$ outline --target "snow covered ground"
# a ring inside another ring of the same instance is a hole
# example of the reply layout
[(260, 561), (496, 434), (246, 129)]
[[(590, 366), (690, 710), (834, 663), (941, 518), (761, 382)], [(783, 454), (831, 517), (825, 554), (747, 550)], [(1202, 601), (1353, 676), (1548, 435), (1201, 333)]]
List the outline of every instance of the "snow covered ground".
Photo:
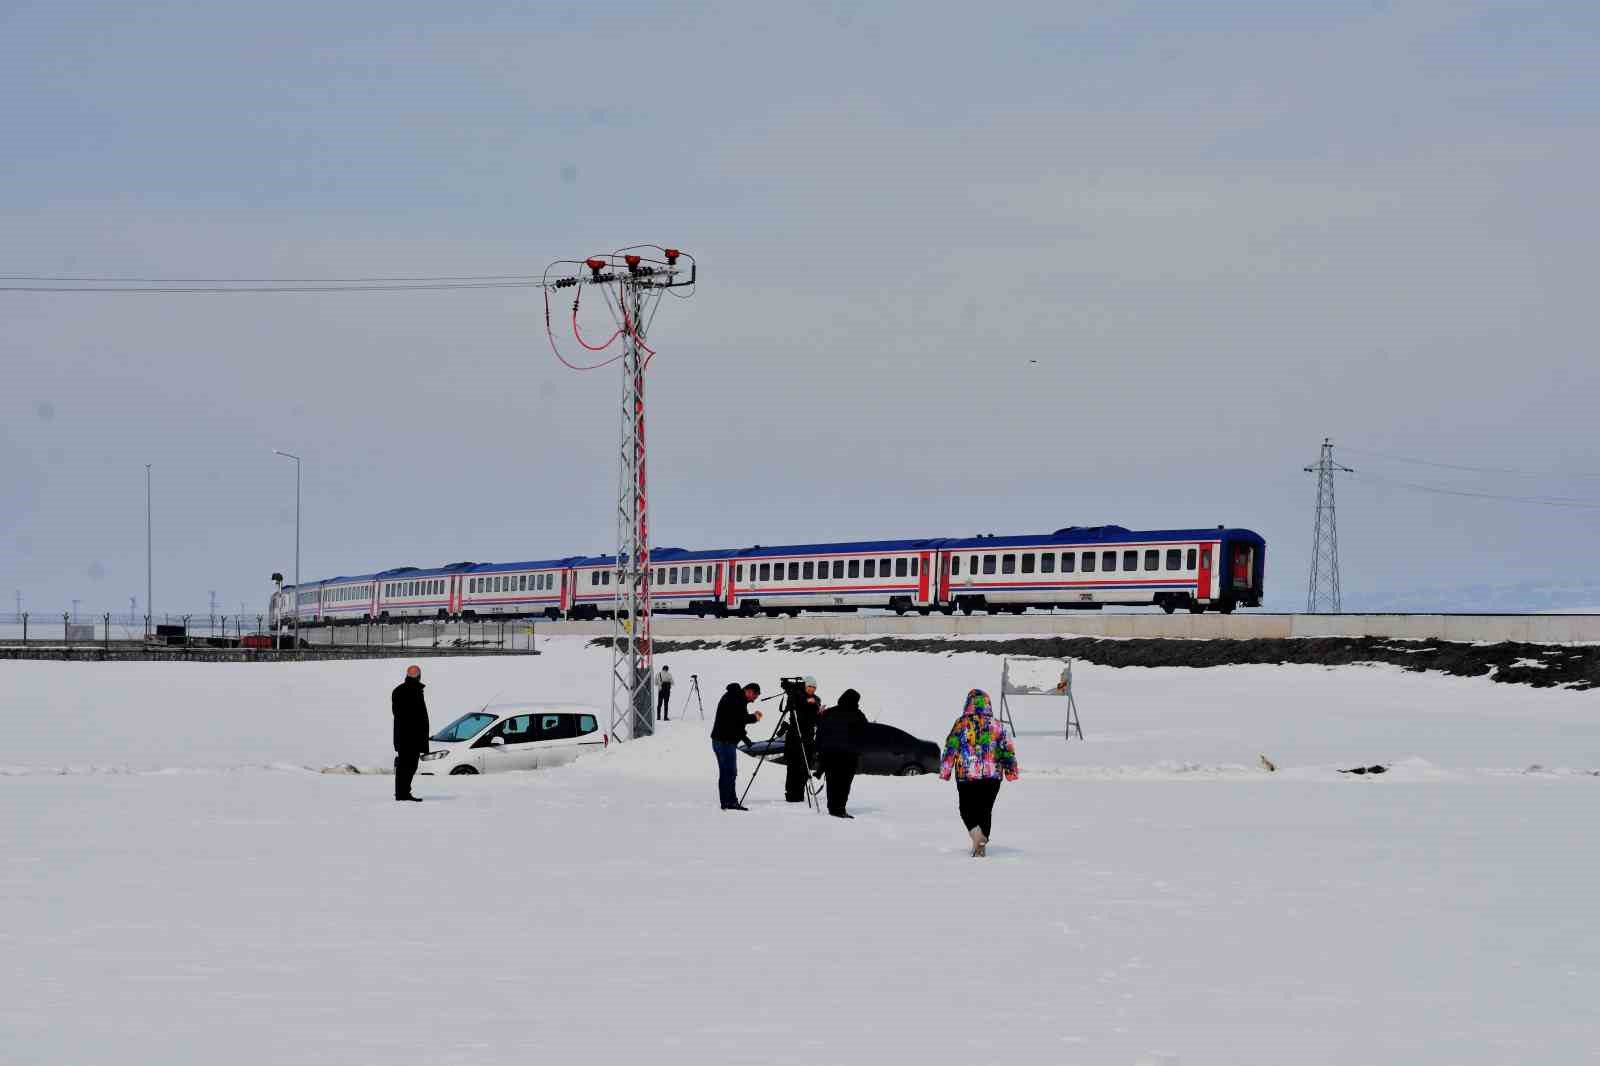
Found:
[[(1033, 697), (1015, 706), (1024, 779), (1002, 789), (990, 859), (968, 859), (951, 786), (932, 779), (858, 779), (848, 823), (782, 804), (780, 771), (763, 770), (744, 815), (718, 811), (706, 726), (694, 710), (658, 735), (545, 773), (418, 780), (424, 804), (393, 804), (389, 777), (315, 773), (322, 766), (388, 764), (388, 694), (403, 664), (393, 661), (307, 664), (0, 663), (7, 705), (0, 763), (0, 1060), (9, 1063), (618, 1062), (643, 1055), (662, 1062), (1504, 1063), (1593, 1061), (1600, 1053), (1600, 936), (1595, 935), (1593, 819), (1600, 762), (1600, 696), (1367, 668), (1075, 669), (1086, 742), (1062, 740), (1059, 701)], [(970, 686), (998, 689), (999, 660), (990, 656), (709, 651), (672, 656), (679, 719), (691, 672), (702, 676), (708, 718), (725, 682), (815, 672), (827, 697), (854, 686), (870, 715), (940, 740)], [(423, 660), (435, 725), (491, 699), (573, 698), (606, 704), (607, 653), (561, 637), (536, 658)], [(1392, 763), (1382, 778), (1340, 776), (1337, 767)]]

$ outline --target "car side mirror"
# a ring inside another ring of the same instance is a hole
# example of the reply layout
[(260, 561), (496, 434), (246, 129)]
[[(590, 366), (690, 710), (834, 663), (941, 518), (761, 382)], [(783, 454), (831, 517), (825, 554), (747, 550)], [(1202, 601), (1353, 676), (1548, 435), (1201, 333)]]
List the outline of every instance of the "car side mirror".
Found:
[(494, 736), (489, 742), (490, 746), (495, 747), (505, 747), (506, 742), (503, 736)]

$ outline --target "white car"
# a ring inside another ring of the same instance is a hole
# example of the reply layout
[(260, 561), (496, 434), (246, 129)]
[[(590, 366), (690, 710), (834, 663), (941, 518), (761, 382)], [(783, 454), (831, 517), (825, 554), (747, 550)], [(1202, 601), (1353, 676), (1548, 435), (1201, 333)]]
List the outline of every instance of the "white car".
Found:
[(561, 703), (513, 703), (492, 705), (463, 715), (430, 738), (430, 752), (422, 756), (417, 773), (424, 775), (457, 775), (546, 768), (570, 762), (586, 751), (604, 747), (609, 739), (601, 727), (601, 711), (593, 706)]

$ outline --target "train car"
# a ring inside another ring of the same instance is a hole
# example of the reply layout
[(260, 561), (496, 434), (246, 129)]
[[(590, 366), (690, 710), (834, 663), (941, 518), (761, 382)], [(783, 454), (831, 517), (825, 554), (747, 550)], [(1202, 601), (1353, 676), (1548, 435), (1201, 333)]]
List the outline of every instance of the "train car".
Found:
[(375, 587), (378, 574), (333, 577), (321, 583), (322, 618), (332, 625), (355, 623), (369, 619), (373, 614), (373, 602), (376, 594)]
[(727, 579), (733, 553), (727, 550), (711, 550), (695, 551), (678, 548), (663, 548), (651, 552), (652, 571), (650, 585), (652, 610), (680, 613), (692, 613), (702, 617), (709, 613), (725, 613), (724, 598)]
[(456, 580), (462, 569), (476, 564), (464, 563), (435, 568), (400, 567), (380, 572), (373, 576), (372, 596), (367, 608), (367, 617), (379, 621), (451, 617)]
[(451, 616), (468, 618), (487, 617), (519, 617), (541, 615), (551, 618), (559, 617), (568, 607), (571, 567), (580, 557), (568, 557), (563, 559), (496, 564), (476, 564), (460, 575), (460, 596), (450, 609)]
[(1263, 589), (1264, 539), (1250, 530), (1221, 528), (1194, 530), (1132, 531), (1120, 526), (1066, 527), (1048, 535), (988, 537), (946, 541), (941, 550), (939, 601), (969, 614), (976, 610), (1021, 612), (1031, 607), (1087, 607), (1156, 605), (1171, 613), (1181, 606), (1197, 614), (1211, 608), (1228, 614), (1238, 606), (1260, 606)]
[(915, 608), (925, 614), (935, 605), (934, 564), (942, 540), (916, 539), (761, 547), (757, 546), (734, 553), (733, 578), (724, 601), (726, 611), (748, 615), (763, 612), (772, 618), (783, 612), (795, 617), (802, 610), (852, 610), (881, 607), (904, 612)]

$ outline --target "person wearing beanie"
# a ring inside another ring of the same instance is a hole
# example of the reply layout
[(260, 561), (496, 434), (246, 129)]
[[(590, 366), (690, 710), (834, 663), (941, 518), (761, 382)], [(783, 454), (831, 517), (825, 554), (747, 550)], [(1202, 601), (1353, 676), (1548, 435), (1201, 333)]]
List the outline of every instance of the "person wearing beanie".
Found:
[(749, 744), (747, 726), (762, 719), (762, 711), (748, 712), (747, 707), (760, 695), (760, 685), (754, 681), (742, 686), (730, 682), (718, 704), (711, 732), (711, 742), (718, 766), (718, 784), (720, 803), (723, 810), (748, 810), (738, 802), (736, 788), (736, 761), (738, 744)]
[(854, 817), (847, 812), (848, 797), (858, 768), (861, 734), (868, 722), (860, 707), (860, 695), (855, 689), (848, 689), (840, 696), (836, 705), (822, 713), (817, 729), (817, 743), (820, 765), (814, 772), (819, 777), (825, 775), (828, 810), (832, 816), (848, 819)]
[(1019, 775), (1015, 747), (1003, 724), (993, 716), (990, 698), (982, 689), (972, 689), (968, 693), (962, 714), (953, 725), (945, 743), (940, 772), (941, 780), (956, 779), (959, 812), (972, 844), (972, 856), (984, 857), (991, 832), (992, 810), (1003, 780), (1015, 781)]
[(816, 677), (805, 676), (798, 687), (785, 682), (786, 704), (791, 719), (786, 733), (784, 747), (785, 775), (785, 798), (788, 803), (800, 803), (806, 798), (807, 772), (815, 769), (817, 762), (815, 739), (818, 718), (822, 710), (821, 702), (816, 693)]

